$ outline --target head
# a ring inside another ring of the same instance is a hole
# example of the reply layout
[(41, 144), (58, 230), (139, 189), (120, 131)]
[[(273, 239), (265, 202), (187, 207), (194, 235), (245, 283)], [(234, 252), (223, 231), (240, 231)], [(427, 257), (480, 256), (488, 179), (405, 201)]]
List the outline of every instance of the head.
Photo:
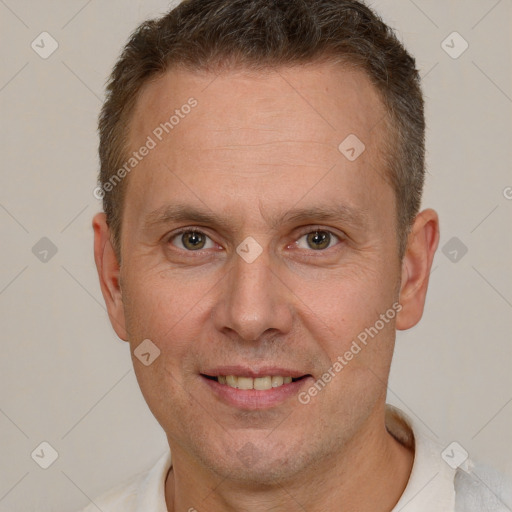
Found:
[[(135, 349), (147, 338), (159, 356), (147, 366), (133, 355), (136, 376), (150, 408), (166, 432), (177, 459), (192, 461), (216, 474), (249, 481), (284, 480), (347, 446), (359, 435), (381, 425), (396, 329), (408, 329), (421, 319), (432, 259), (439, 239), (437, 217), (431, 209), (419, 212), (424, 176), (424, 113), (418, 73), (413, 60), (390, 30), (368, 7), (351, 0), (186, 0), (161, 19), (144, 23), (131, 37), (113, 71), (100, 120), (100, 155), (104, 213), (95, 217), (95, 253), (102, 289), (115, 331)], [(218, 389), (223, 375), (274, 375), (297, 377), (281, 400), (261, 407), (236, 405)], [(297, 397), (320, 380), (326, 381), (306, 404)]]
[(424, 180), (424, 144), (425, 124), (420, 80), (414, 60), (400, 43), (391, 29), (374, 13), (362, 3), (350, 0), (292, 1), (229, 1), (206, 0), (201, 2), (188, 0), (183, 2), (162, 19), (144, 22), (131, 37), (113, 71), (107, 89), (107, 98), (100, 117), (100, 182), (103, 205), (112, 234), (112, 241), (120, 258), (121, 223), (127, 180), (118, 175), (130, 158), (128, 135), (136, 103), (144, 86), (174, 68), (219, 73), (227, 69), (244, 68), (255, 72), (325, 60), (363, 71), (374, 86), (385, 108), (385, 115), (374, 128), (386, 134), (379, 170), (393, 188), (396, 198), (396, 226), (399, 244), (399, 258), (403, 256), (410, 227), (419, 210)]

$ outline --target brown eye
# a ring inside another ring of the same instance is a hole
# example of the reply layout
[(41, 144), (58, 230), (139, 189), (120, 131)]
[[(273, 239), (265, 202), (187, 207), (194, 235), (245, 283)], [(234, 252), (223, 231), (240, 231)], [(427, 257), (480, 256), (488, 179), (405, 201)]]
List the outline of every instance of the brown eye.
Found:
[[(331, 242), (338, 237), (332, 233), (328, 231), (324, 230), (316, 230), (306, 234), (297, 241), (297, 245), (302, 248), (307, 248), (315, 250), (322, 250), (327, 248), (331, 246)], [(304, 237), (306, 240), (307, 247), (301, 246), (300, 241)]]
[[(189, 230), (177, 234), (170, 238), (169, 242), (175, 245), (181, 249), (188, 251), (196, 251), (209, 247), (205, 247), (209, 239), (207, 235), (199, 231)], [(210, 242), (211, 246), (213, 244)]]
[(316, 250), (325, 248), (329, 246), (330, 240), (330, 235), (326, 232), (319, 231), (315, 231), (307, 235), (307, 239), (308, 245), (312, 248)]
[(205, 237), (201, 233), (195, 232), (187, 232), (182, 235), (181, 239), (184, 246), (188, 249), (194, 250), (203, 248), (205, 244)]

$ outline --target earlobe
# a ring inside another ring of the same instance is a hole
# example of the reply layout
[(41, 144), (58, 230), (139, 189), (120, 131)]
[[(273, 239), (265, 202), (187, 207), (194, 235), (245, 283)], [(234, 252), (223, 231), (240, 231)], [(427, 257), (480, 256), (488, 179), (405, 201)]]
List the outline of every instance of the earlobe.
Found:
[(94, 230), (94, 256), (101, 289), (105, 302), (111, 323), (117, 335), (124, 341), (128, 341), (120, 281), (120, 268), (118, 260), (111, 242), (111, 234), (104, 213), (99, 213), (94, 216), (92, 225)]
[(397, 316), (396, 326), (397, 330), (406, 330), (417, 324), (422, 317), (433, 259), (439, 242), (439, 220), (436, 212), (431, 209), (426, 209), (418, 214), (411, 230), (402, 264), (402, 276), (399, 301), (402, 306), (402, 310)]

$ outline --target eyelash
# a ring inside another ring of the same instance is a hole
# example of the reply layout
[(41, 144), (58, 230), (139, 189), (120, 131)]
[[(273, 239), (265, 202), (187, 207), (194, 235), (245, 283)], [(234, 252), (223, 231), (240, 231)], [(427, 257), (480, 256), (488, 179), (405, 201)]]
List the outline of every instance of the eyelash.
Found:
[[(171, 244), (173, 240), (184, 233), (195, 232), (193, 233), (198, 233), (207, 237), (211, 240), (211, 238), (205, 232), (198, 228), (191, 226), (193, 227), (186, 227), (182, 228), (175, 232), (167, 238), (167, 243)], [(303, 232), (298, 236), (297, 241), (301, 239), (302, 237), (311, 233), (317, 232), (323, 232), (328, 233), (338, 239), (339, 242), (341, 242), (345, 239), (341, 236), (328, 229), (324, 228), (320, 226), (313, 226), (312, 228), (308, 228), (308, 230)], [(175, 247), (180, 251), (185, 252), (192, 254), (197, 253), (200, 255), (205, 251), (209, 249), (201, 249), (194, 251), (179, 248)], [(318, 253), (322, 253), (334, 248), (334, 246), (328, 248), (315, 251), (311, 249), (307, 252)]]

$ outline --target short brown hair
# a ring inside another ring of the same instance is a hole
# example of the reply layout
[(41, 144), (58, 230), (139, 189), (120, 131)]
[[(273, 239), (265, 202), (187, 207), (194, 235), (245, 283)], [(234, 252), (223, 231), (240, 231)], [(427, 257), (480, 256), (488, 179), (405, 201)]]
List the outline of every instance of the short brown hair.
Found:
[[(408, 233), (420, 206), (424, 177), (424, 148), (425, 120), (419, 73), (415, 67), (415, 61), (380, 17), (360, 1), (350, 0), (185, 0), (161, 18), (144, 22), (131, 36), (114, 68), (107, 85), (107, 95), (99, 119), (100, 188), (107, 183), (126, 160), (128, 128), (141, 87), (151, 79), (157, 78), (171, 68), (181, 66), (190, 70), (220, 70), (235, 66), (260, 70), (327, 59), (348, 63), (364, 70), (379, 93), (388, 114), (381, 125), (387, 131), (386, 174), (395, 192), (397, 208), (398, 251), (401, 260), (405, 251)], [(112, 241), (119, 259), (121, 255), (120, 238), (125, 183), (121, 182), (103, 193), (103, 206), (112, 235)]]

